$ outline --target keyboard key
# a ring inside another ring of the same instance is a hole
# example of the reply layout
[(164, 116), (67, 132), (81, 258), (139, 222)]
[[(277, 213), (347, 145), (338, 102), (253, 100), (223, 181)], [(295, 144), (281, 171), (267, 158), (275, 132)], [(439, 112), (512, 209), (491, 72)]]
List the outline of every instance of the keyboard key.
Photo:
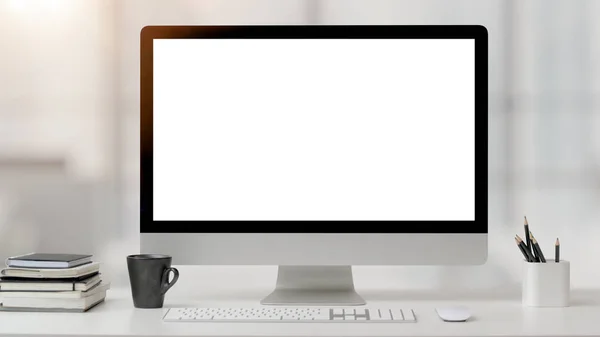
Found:
[(357, 316), (366, 316), (366, 309), (362, 308), (358, 308), (360, 309), (354, 309), (356, 317)]
[(379, 310), (380, 314), (382, 320), (393, 320), (392, 314), (391, 313), (389, 309), (381, 309)]
[[(370, 309), (369, 312), (369, 317), (371, 321), (385, 321), (386, 319), (382, 316), (381, 311), (384, 309)], [(387, 320), (389, 320), (388, 318)]]
[(403, 311), (402, 309), (392, 309), (390, 310), (394, 320), (404, 320), (404, 316)]
[(331, 315), (330, 315), (329, 311), (321, 311), (313, 314), (312, 317), (313, 320), (322, 321), (327, 321), (331, 319)]
[(416, 316), (415, 318), (414, 311), (411, 309), (403, 309), (404, 316), (405, 320), (410, 321), (416, 321)]

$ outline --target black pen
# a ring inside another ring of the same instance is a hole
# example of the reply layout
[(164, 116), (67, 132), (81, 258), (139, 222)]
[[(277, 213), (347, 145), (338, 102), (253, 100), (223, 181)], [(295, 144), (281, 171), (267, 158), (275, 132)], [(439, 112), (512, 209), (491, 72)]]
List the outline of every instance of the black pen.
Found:
[(535, 262), (535, 259), (531, 252), (525, 247), (525, 244), (521, 238), (517, 235), (515, 236), (515, 240), (520, 249), (528, 262)]
[(540, 247), (537, 241), (531, 232), (530, 233), (530, 237), (532, 242), (532, 246), (535, 253), (536, 251), (536, 254), (539, 260), (539, 262), (546, 263), (546, 260)]
[(555, 244), (555, 262), (559, 262), (560, 260), (560, 243), (558, 238), (557, 237)]

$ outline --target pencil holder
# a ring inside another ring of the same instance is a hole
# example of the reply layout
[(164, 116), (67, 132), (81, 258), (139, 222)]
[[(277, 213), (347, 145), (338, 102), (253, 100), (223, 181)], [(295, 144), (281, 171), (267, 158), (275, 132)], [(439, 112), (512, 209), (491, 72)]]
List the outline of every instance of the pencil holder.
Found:
[(569, 306), (570, 296), (570, 265), (569, 261), (561, 260), (558, 263), (553, 260), (549, 260), (545, 263), (537, 263), (524, 261), (522, 289), (522, 304), (529, 307), (564, 307)]

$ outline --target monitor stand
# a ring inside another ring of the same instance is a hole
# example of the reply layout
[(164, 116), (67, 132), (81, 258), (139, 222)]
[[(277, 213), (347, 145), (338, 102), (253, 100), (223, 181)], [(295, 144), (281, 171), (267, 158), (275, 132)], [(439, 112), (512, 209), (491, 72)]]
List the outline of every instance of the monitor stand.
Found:
[(342, 306), (347, 306), (362, 305), (366, 304), (365, 300), (355, 291), (351, 266), (279, 266), (275, 290), (269, 295), (261, 301), (261, 304), (268, 305), (277, 305)]

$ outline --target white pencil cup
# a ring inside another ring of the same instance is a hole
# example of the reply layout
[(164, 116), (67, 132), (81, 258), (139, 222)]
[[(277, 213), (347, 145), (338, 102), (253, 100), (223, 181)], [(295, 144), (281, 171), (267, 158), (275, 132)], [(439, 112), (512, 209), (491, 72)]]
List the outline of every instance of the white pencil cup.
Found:
[(548, 259), (546, 263), (535, 263), (524, 261), (522, 289), (522, 305), (530, 307), (564, 307), (569, 306), (570, 296), (570, 265), (569, 261), (561, 260), (557, 262)]

